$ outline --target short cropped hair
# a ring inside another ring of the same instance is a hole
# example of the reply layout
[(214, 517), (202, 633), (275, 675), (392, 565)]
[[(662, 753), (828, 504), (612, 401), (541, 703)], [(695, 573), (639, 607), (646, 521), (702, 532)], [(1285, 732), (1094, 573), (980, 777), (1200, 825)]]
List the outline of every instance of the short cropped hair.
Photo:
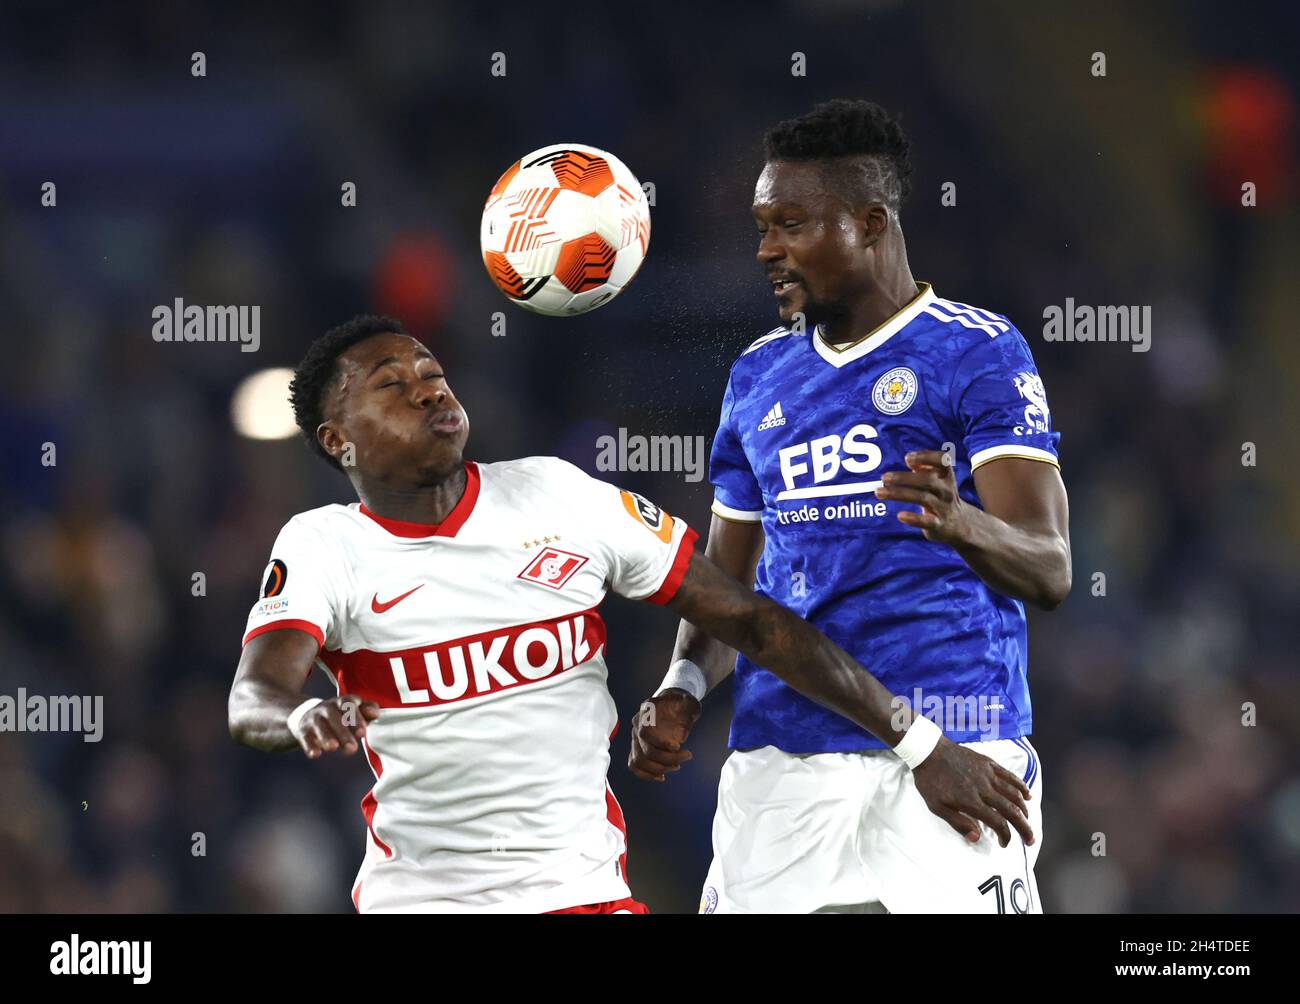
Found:
[(326, 393), (336, 384), (339, 374), (337, 366), (338, 357), (354, 345), (374, 335), (389, 333), (407, 334), (401, 322), (391, 317), (372, 315), (359, 315), (327, 332), (312, 342), (302, 360), (296, 368), (290, 386), (290, 399), (297, 424), (312, 451), (341, 472), (342, 466), (322, 448), (315, 431), (324, 420), (323, 410)]
[(765, 134), (765, 157), (770, 161), (840, 161), (832, 166), (831, 178), (839, 194), (854, 203), (864, 200), (881, 202), (897, 212), (911, 191), (910, 143), (897, 120), (878, 105), (867, 100), (839, 98), (819, 104), (804, 116), (780, 122)]

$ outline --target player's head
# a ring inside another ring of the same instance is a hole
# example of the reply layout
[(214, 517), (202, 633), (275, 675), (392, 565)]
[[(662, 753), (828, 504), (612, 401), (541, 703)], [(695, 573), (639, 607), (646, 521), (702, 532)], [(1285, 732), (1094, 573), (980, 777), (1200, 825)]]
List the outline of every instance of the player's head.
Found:
[(313, 450), (355, 482), (370, 480), (392, 486), (418, 487), (443, 480), (463, 462), (463, 449), (468, 436), (468, 418), (449, 387), (438, 361), (422, 343), (405, 333), (401, 323), (390, 317), (359, 316), (333, 329), (314, 341), (296, 370), (289, 390), (296, 421)]
[[(776, 124), (765, 136), (766, 163), (756, 186), (752, 211), (761, 236), (758, 257), (777, 292), (780, 317), (787, 322), (800, 311), (810, 324), (847, 312), (847, 305), (874, 286), (877, 274), (893, 262), (901, 249), (900, 208), (910, 191), (909, 143), (897, 121), (876, 104), (863, 100), (836, 99), (818, 105), (806, 115)], [(783, 290), (778, 287), (778, 279), (793, 283)]]

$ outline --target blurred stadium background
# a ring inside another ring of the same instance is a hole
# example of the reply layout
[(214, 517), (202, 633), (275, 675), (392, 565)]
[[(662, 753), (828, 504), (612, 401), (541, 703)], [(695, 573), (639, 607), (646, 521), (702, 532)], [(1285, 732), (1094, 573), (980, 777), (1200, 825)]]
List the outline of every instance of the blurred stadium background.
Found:
[[(768, 2), (653, 15), (628, 5), (569, 8), (402, 3), (190, 6), (155, 1), (126, 7), (15, 3), (0, 10), (0, 492), (0, 693), (104, 694), (105, 737), (0, 734), (0, 911), (343, 911), (364, 844), (358, 802), (372, 780), (362, 759), (262, 755), (230, 742), (224, 712), (244, 622), (276, 532), (292, 512), (353, 497), (348, 484), (293, 440), (253, 441), (231, 427), (231, 398), (241, 379), (272, 366), (292, 366), (312, 337), (358, 311), (391, 311), (435, 348), (473, 420), (469, 455), (482, 460), (557, 453), (594, 472), (597, 436), (614, 431), (711, 436), (729, 361), (775, 321), (748, 212), (765, 127), (832, 95), (865, 96), (902, 113), (913, 142), (916, 187), (902, 215), (914, 271), (943, 295), (1007, 313), (1027, 335), (1050, 393), (1073, 510), (1075, 592), (1056, 613), (1031, 615), (1034, 734), (1046, 780), (1046, 835), (1037, 875), (1048, 911), (1295, 911), (1300, 905), (1299, 481), (1294, 456), (1300, 364), (1293, 309), (1300, 254), (1296, 159), (1300, 8), (1290, 4), (1033, 5), (1012, 3)], [(649, 260), (627, 293), (594, 314), (566, 321), (534, 317), (505, 304), (478, 261), (477, 220), (489, 186), (511, 161), (540, 145), (573, 140), (610, 149), (657, 189)], [(661, 787), (634, 781), (625, 770), (629, 717), (665, 671), (676, 623), (661, 610), (609, 601), (611, 684), (623, 720), (610, 773), (630, 824), (633, 890), (656, 911), (694, 911), (710, 854), (710, 821), (729, 718), (726, 692), (711, 697), (693, 743), (695, 763)], [(153, 342), (151, 309), (179, 297), (191, 303), (261, 305), (261, 349)], [(1044, 342), (1041, 311), (1069, 296), (1079, 303), (1152, 305), (1153, 348)], [(705, 529), (711, 491), (678, 475), (609, 475)], [(358, 185), (357, 208), (340, 206), (342, 182)], [(39, 204), (44, 181), (57, 182), (57, 208)], [(1242, 208), (1242, 182), (1258, 185), (1258, 207)], [(40, 466), (43, 442), (57, 443), (57, 467)], [(792, 52), (806, 53), (808, 76), (791, 77)], [(488, 74), (495, 51), (507, 54), (507, 77)], [(1092, 52), (1106, 53), (1107, 77), (1090, 74)], [(507, 312), (507, 336), (492, 337), (491, 315)], [(939, 205), (945, 181), (957, 183), (957, 206)], [(207, 77), (190, 76), (194, 51), (206, 54)], [(1242, 443), (1257, 444), (1258, 466), (1242, 466)], [(1258, 727), (1241, 726), (1245, 701), (1258, 707)], [(1106, 596), (1091, 595), (1094, 571), (1107, 574)], [(206, 574), (206, 596), (190, 594), (196, 571)]]

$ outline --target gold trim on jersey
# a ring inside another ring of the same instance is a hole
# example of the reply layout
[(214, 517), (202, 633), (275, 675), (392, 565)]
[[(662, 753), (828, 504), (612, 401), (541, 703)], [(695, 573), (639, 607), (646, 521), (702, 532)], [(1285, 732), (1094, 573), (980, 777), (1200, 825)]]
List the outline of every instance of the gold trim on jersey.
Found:
[(711, 513), (721, 519), (741, 525), (757, 525), (762, 523), (761, 516), (753, 519), (744, 519), (733, 516), (726, 515), (720, 512), (711, 504)]
[(1019, 453), (1003, 453), (995, 456), (987, 457), (971, 467), (972, 473), (988, 463), (1007, 458), (1024, 459), (1048, 464), (1060, 469), (1059, 459), (1048, 456)]
[(825, 347), (834, 352), (839, 353), (849, 351), (874, 335), (892, 322), (898, 317), (913, 307), (931, 288), (929, 283), (917, 281), (918, 293), (914, 297), (870, 331), (852, 342), (840, 346), (825, 339), (821, 332), (821, 325), (817, 326), (816, 333), (818, 338)]

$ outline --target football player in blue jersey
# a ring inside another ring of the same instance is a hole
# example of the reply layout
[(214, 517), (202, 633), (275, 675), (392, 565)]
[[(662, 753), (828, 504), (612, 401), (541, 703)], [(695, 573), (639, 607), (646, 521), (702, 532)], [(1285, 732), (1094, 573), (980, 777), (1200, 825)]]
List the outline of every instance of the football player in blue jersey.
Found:
[(910, 270), (899, 213), (909, 189), (909, 144), (897, 122), (872, 102), (837, 99), (770, 130), (752, 209), (759, 236), (757, 257), (772, 287), (783, 326), (754, 341), (732, 366), (710, 459), (715, 502), (706, 555), (758, 592), (796, 611), (854, 656), (919, 718), (894, 749), (856, 725), (800, 695), (763, 667), (682, 622), (668, 675), (634, 728), (629, 766), (640, 778), (662, 780), (691, 757), (684, 746), (706, 693), (734, 669), (734, 715), (713, 830), (714, 859), (705, 882), (701, 912), (1042, 912), (1032, 868), (1041, 842), (1016, 835), (1005, 844), (979, 823), (932, 806), (923, 780), (938, 748), (959, 743), (1014, 771), (1028, 786), (1031, 830), (1040, 835), (1042, 776), (1030, 736), (1025, 603), (1050, 611), (1065, 599), (1071, 584), (1068, 507), (1046, 395), (1026, 341), (1004, 315), (942, 298)]

